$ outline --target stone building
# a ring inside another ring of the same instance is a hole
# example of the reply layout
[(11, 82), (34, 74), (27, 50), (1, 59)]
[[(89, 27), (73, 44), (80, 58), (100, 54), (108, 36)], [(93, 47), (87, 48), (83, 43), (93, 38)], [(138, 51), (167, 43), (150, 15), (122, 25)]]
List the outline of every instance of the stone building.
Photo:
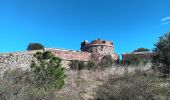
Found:
[[(99, 61), (103, 56), (107, 55), (111, 55), (114, 61), (118, 59), (118, 55), (114, 53), (114, 47), (112, 42), (108, 41), (103, 41), (100, 39), (97, 40), (95, 40), (90, 43), (89, 43), (86, 41), (82, 42), (81, 45), (81, 51), (68, 50), (57, 48), (45, 48), (45, 51), (49, 51), (53, 52), (56, 56), (61, 58), (62, 60), (62, 65), (63, 63), (64, 67), (69, 68), (68, 63), (69, 65), (69, 62), (74, 60), (78, 60), (86, 62), (90, 60)], [(33, 59), (34, 59), (33, 54), (34, 54), (39, 51), (43, 52), (40, 50), (35, 50), (31, 51), (16, 52), (4, 53), (0, 53), (0, 70), (6, 68), (4, 69), (12, 67), (13, 68), (17, 67), (21, 67), (28, 68), (30, 65)]]
[(104, 56), (107, 55), (111, 55), (113, 59), (113, 60), (117, 60), (118, 59), (118, 55), (115, 53), (114, 52), (114, 47), (113, 42), (109, 41), (104, 41), (101, 39), (97, 39), (99, 40), (94, 40), (89, 43), (88, 42), (87, 40), (81, 43), (81, 51), (86, 52), (88, 52), (92, 54), (92, 60), (95, 56), (96, 59), (98, 55), (99, 58), (97, 59), (99, 59)]

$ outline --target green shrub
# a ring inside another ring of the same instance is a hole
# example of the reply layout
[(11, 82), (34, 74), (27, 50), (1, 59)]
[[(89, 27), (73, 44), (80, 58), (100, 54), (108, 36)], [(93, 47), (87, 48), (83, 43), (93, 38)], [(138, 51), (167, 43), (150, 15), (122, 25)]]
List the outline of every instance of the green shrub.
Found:
[(155, 48), (154, 51), (156, 54), (153, 58), (153, 63), (154, 65), (158, 65), (158, 69), (165, 75), (169, 75), (168, 74), (170, 75), (170, 32), (168, 33), (167, 33), (163, 36), (159, 38), (159, 41), (155, 44)]
[(64, 69), (61, 64), (61, 59), (57, 57), (55, 57), (55, 55), (48, 51), (44, 52), (37, 52), (34, 56), (37, 60), (32, 62), (31, 67), (30, 67), (33, 72), (35, 81), (37, 86), (43, 87), (46, 88), (54, 88), (52, 87), (59, 89), (64, 85), (65, 74), (64, 73)]
[(123, 61), (125, 65), (139, 65), (141, 61), (141, 59), (136, 55), (132, 55), (130, 58)]
[(95, 70), (96, 68), (96, 63), (93, 61), (88, 61), (86, 64), (86, 68), (89, 70)]
[(81, 70), (86, 68), (85, 63), (82, 61), (76, 60), (74, 60), (69, 63), (70, 69), (75, 70)]
[(100, 61), (99, 60), (98, 66), (101, 70), (102, 69), (106, 68), (111, 67), (112, 63), (113, 65), (113, 60), (111, 56), (109, 55), (104, 56)]
[(138, 57), (140, 56), (134, 55), (130, 55), (132, 56), (127, 59), (122, 61), (123, 64), (128, 66), (129, 65), (133, 65), (137, 66), (141, 65), (145, 65), (151, 61), (151, 59), (143, 58)]
[(42, 44), (38, 43), (30, 43), (27, 48), (28, 51), (33, 50), (44, 50), (44, 46)]
[(139, 48), (133, 51), (134, 52), (149, 52), (149, 49), (145, 48)]

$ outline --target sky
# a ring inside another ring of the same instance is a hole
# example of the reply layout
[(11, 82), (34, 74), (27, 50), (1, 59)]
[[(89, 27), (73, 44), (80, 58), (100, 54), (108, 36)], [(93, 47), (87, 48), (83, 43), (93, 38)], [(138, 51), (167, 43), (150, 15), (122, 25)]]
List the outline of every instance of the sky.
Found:
[(80, 43), (85, 40), (91, 41), (95, 39), (101, 38), (104, 40), (109, 40), (114, 42), (115, 52), (119, 54), (123, 53), (130, 52), (140, 47), (148, 48), (149, 49), (153, 49), (155, 44), (160, 36), (170, 31), (170, 0), (0, 0), (0, 47), (0, 52), (7, 52), (24, 51), (29, 43), (39, 43), (43, 44), (46, 48), (62, 48), (67, 49), (80, 50)]

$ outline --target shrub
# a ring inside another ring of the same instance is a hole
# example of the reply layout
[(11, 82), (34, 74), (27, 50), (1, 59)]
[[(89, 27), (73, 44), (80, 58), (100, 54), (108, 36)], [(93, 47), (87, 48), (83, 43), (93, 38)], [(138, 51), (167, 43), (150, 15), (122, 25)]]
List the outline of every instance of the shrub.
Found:
[(141, 59), (136, 55), (132, 55), (129, 59), (125, 60), (124, 59), (124, 64), (127, 65), (139, 65), (141, 61)]
[(24, 70), (19, 68), (11, 70), (6, 70), (3, 76), (0, 80), (0, 100), (55, 100), (55, 91), (51, 89), (52, 90), (46, 90), (42, 88), (39, 88), (34, 85), (34, 81), (32, 76), (32, 72), (28, 70)]
[(139, 49), (132, 51), (135, 52), (148, 52), (150, 50), (146, 48), (137, 48)]
[(86, 68), (85, 63), (82, 61), (76, 60), (74, 60), (69, 63), (70, 69), (77, 70), (81, 70)]
[(110, 67), (113, 63), (112, 57), (109, 55), (104, 56), (99, 62), (98, 65), (100, 69), (106, 68)]
[(64, 73), (64, 69), (61, 64), (61, 59), (57, 57), (55, 57), (55, 55), (48, 51), (44, 52), (37, 52), (34, 56), (37, 60), (38, 61), (33, 61), (31, 65), (31, 69), (33, 72), (35, 81), (37, 86), (43, 87), (46, 88), (54, 88), (52, 87), (59, 89), (64, 85), (65, 74)]
[(160, 82), (164, 81), (162, 80), (153, 74), (147, 74), (140, 71), (141, 72), (137, 71), (139, 72), (133, 75), (127, 74), (125, 74), (127, 75), (122, 77), (116, 78), (114, 77), (116, 76), (109, 76), (108, 80), (102, 85), (98, 87), (98, 88), (96, 91), (96, 97), (95, 95), (96, 100), (155, 100), (165, 99), (169, 97), (166, 97), (168, 90), (167, 86), (163, 86), (162, 88), (161, 84), (165, 84)]
[(44, 48), (44, 46), (42, 44), (38, 43), (30, 43), (27, 48), (28, 51), (33, 50), (43, 50)]
[(92, 70), (96, 69), (96, 63), (93, 61), (88, 61), (86, 65), (86, 68), (89, 70), (93, 69)]
[(157, 67), (161, 67), (158, 69), (163, 73), (165, 74), (163, 75), (167, 75), (169, 74), (170, 76), (170, 32), (168, 33), (167, 33), (163, 36), (159, 38), (159, 41), (155, 44), (155, 48), (154, 51), (156, 54), (153, 58), (153, 64), (157, 63), (159, 66)]
[(145, 65), (151, 61), (151, 59), (146, 58), (142, 58), (137, 55), (131, 55), (131, 57), (128, 57), (130, 58), (122, 61), (124, 65), (128, 65), (126, 66), (130, 65), (134, 65), (137, 66), (141, 65)]

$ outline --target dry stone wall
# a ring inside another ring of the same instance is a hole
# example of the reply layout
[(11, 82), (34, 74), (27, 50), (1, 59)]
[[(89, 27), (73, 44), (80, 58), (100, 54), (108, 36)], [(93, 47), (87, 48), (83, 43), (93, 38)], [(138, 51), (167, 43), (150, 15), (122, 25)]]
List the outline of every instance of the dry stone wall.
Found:
[(5, 70), (10, 69), (18, 68), (22, 68), (26, 69), (29, 68), (30, 65), (32, 60), (34, 59), (33, 56), (33, 52), (19, 52), (15, 53), (10, 53), (0, 54), (0, 73), (3, 73)]
[[(35, 51), (28, 51), (22, 52), (6, 53), (1, 53), (0, 56), (0, 70), (4, 70), (10, 68), (14, 68), (18, 67), (25, 68), (29, 68), (32, 61), (32, 60), (36, 60), (35, 59), (32, 55), (39, 51), (37, 51), (37, 50)], [(70, 50), (54, 49), (46, 49), (46, 51), (49, 50), (47, 51), (52, 51), (56, 56), (61, 58), (62, 59), (62, 63), (64, 67), (68, 68), (68, 65), (70, 61), (74, 60), (78, 60), (85, 61), (85, 62), (91, 59), (91, 54), (86, 52), (79, 52)]]
[(84, 52), (85, 51), (92, 53), (97, 53), (103, 55), (108, 55), (113, 54), (114, 51), (112, 46), (102, 45), (88, 45), (90, 46), (86, 46), (82, 48)]
[(0, 66), (4, 66), (8, 67), (12, 66), (13, 67), (22, 67), (20, 66), (25, 67), (29, 65), (30, 65), (31, 61), (33, 60), (33, 56), (31, 52), (19, 52), (21, 53), (17, 52), (19, 53), (15, 53), (1, 54), (0, 57)]
[(66, 61), (71, 60), (76, 60), (87, 61), (91, 59), (91, 53), (78, 51), (69, 50), (55, 49), (47, 49), (45, 50), (51, 51), (57, 56), (63, 59), (64, 60), (68, 60)]
[[(22, 52), (6, 53), (1, 53), (0, 56), (0, 72), (5, 69), (12, 68), (20, 67), (23, 68), (29, 68), (32, 61), (36, 59), (33, 57), (33, 53), (34, 54), (40, 50), (35, 50), (37, 51), (26, 51)], [(69, 65), (70, 61), (76, 60), (80, 60), (86, 62), (90, 60), (100, 61), (99, 60), (102, 56), (103, 58), (103, 55), (94, 53), (84, 52), (80, 51), (66, 50), (54, 48), (46, 48), (45, 51), (49, 51), (53, 52), (56, 56), (61, 58), (62, 59), (62, 63), (65, 68), (69, 68), (68, 63)], [(111, 54), (109, 53), (113, 50), (106, 50), (102, 51), (102, 47), (97, 47), (96, 49), (99, 51), (103, 52), (104, 55), (104, 53)], [(115, 59), (117, 55), (112, 53), (111, 55), (113, 55)], [(108, 46), (107, 49), (109, 49)], [(103, 49), (105, 49), (104, 47)], [(111, 47), (110, 49), (112, 49)]]

